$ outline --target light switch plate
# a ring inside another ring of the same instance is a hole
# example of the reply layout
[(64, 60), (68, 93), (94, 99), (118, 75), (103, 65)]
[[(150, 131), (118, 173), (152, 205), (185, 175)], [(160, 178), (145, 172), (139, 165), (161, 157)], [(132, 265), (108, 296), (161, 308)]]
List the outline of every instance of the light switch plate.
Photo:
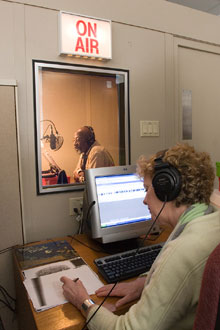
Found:
[(159, 136), (159, 121), (140, 121), (140, 136)]

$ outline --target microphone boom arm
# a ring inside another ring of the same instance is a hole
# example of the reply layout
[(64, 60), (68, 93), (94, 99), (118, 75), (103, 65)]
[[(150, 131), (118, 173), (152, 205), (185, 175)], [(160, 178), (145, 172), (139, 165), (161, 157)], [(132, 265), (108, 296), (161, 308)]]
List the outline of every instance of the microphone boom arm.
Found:
[(59, 173), (61, 170), (61, 169), (57, 164), (50, 154), (49, 153), (48, 151), (43, 151), (43, 153), (42, 153), (44, 157), (48, 162), (51, 168), (55, 170), (57, 172), (55, 173)]

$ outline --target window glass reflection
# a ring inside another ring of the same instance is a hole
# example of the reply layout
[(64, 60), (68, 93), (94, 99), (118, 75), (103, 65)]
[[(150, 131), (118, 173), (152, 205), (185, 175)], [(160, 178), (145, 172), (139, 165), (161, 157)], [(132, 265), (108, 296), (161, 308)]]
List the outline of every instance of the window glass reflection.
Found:
[[(38, 192), (48, 192), (50, 188), (57, 188), (58, 183), (62, 185), (62, 189), (70, 185), (75, 189), (83, 183), (83, 173), (85, 168), (129, 164), (128, 129), (128, 103), (127, 86), (128, 72), (108, 72), (108, 70), (90, 68), (86, 67), (86, 72), (82, 67), (59, 65), (45, 64), (35, 62), (35, 100), (38, 158)], [(94, 134), (95, 140), (87, 144), (87, 150), (82, 149), (78, 146), (79, 136), (83, 129), (88, 130), (92, 129)], [(98, 160), (90, 156), (97, 151), (106, 159), (102, 160), (100, 155)]]

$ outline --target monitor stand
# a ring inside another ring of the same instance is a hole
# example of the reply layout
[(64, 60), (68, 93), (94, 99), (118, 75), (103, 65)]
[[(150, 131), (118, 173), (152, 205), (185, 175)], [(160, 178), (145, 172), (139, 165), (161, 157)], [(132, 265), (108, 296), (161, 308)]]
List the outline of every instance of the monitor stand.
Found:
[(145, 239), (146, 234), (143, 234), (142, 236), (135, 238), (128, 239), (120, 241), (118, 241), (107, 243), (103, 243), (98, 240), (96, 240), (101, 250), (109, 254), (114, 254), (123, 252), (138, 248), (143, 246), (144, 240), (145, 240), (145, 244), (146, 246), (148, 241), (152, 242), (148, 245), (150, 245), (154, 244), (153, 241), (156, 240), (163, 230), (162, 230), (158, 224), (155, 224), (151, 231), (152, 232), (148, 235), (148, 239)]
[(114, 254), (124, 252), (130, 250), (139, 248), (142, 244), (143, 239), (138, 237), (139, 238), (134, 238), (121, 241), (113, 242), (104, 244), (99, 242), (101, 250), (102, 250), (109, 254)]

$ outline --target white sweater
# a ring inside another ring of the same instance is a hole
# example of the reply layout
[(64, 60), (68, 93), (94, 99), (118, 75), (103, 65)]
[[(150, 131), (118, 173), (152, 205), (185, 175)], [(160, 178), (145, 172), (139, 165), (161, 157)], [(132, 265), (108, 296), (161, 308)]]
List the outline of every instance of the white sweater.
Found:
[[(128, 312), (124, 315), (119, 316), (115, 315), (103, 307), (101, 308), (90, 322), (88, 326), (90, 330), (171, 330), (192, 330), (199, 295), (203, 270), (208, 257), (212, 251), (220, 243), (220, 215), (218, 210), (213, 213), (196, 218), (187, 224), (181, 234), (175, 239), (168, 242), (154, 263), (147, 278), (140, 300), (130, 308)], [(88, 316), (87, 321), (96, 309), (93, 307)], [(180, 224), (177, 225), (171, 235), (178, 231)]]

